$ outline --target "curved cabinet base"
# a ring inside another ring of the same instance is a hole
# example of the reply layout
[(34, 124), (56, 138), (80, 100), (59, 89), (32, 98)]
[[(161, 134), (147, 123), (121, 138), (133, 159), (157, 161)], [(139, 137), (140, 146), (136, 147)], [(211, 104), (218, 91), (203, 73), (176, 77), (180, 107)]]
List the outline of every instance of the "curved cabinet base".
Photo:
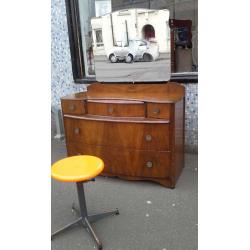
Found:
[(168, 178), (154, 178), (138, 177), (122, 175), (118, 175), (107, 173), (101, 173), (101, 176), (116, 177), (117, 177), (121, 179), (135, 181), (133, 180), (140, 181), (149, 181), (156, 182), (160, 184), (165, 187), (174, 189), (175, 187), (175, 183), (170, 180), (172, 179)]

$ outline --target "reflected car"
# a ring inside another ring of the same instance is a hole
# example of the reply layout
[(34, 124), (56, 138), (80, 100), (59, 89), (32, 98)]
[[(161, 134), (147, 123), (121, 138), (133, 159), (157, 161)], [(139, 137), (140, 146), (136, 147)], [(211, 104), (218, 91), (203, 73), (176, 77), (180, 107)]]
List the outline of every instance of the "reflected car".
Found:
[(139, 39), (137, 40), (131, 40), (130, 39), (129, 44), (125, 42), (121, 41), (118, 41), (114, 47), (108, 51), (106, 51), (106, 56), (107, 54), (108, 59), (111, 63), (115, 63), (121, 61), (123, 61), (127, 63), (131, 63), (134, 61), (142, 61), (149, 62), (157, 60), (159, 56), (159, 49), (157, 44), (149, 42), (149, 41)]

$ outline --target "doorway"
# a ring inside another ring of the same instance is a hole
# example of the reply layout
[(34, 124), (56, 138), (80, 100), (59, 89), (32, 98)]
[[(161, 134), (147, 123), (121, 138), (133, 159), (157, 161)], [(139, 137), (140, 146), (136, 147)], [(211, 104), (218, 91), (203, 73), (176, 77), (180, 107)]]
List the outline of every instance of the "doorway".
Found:
[(153, 38), (155, 38), (155, 30), (153, 26), (149, 24), (148, 24), (144, 26), (142, 30), (143, 37), (145, 40), (149, 40)]

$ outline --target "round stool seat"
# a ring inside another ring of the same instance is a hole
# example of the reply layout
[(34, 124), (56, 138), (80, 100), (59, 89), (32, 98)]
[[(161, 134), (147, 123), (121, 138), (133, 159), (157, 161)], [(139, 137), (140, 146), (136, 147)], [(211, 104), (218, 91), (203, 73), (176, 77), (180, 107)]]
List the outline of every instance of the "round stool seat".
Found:
[(94, 178), (100, 174), (103, 171), (104, 165), (103, 161), (99, 158), (94, 156), (86, 155), (81, 155), (77, 156), (74, 156), (65, 158), (60, 160), (56, 162), (52, 165), (51, 174), (52, 177), (57, 180), (65, 182), (74, 182), (87, 181)]

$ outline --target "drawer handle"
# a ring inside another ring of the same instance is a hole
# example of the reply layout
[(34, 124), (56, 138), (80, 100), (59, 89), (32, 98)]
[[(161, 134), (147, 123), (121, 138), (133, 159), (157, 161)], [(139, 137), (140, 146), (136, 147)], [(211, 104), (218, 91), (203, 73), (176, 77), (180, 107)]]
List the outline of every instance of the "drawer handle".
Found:
[(145, 136), (146, 141), (151, 141), (152, 140), (152, 136), (148, 134), (148, 135)]
[(152, 168), (153, 166), (153, 162), (149, 161), (146, 163), (146, 167), (148, 168)]
[(69, 109), (70, 111), (74, 111), (75, 110), (75, 106), (76, 105), (73, 104), (69, 105)]
[(159, 108), (155, 108), (153, 111), (153, 114), (159, 114), (160, 113), (160, 109)]
[(74, 128), (74, 132), (75, 134), (79, 134), (80, 133), (80, 129), (78, 128)]
[(114, 111), (113, 107), (111, 106), (108, 107), (108, 112), (111, 113)]

